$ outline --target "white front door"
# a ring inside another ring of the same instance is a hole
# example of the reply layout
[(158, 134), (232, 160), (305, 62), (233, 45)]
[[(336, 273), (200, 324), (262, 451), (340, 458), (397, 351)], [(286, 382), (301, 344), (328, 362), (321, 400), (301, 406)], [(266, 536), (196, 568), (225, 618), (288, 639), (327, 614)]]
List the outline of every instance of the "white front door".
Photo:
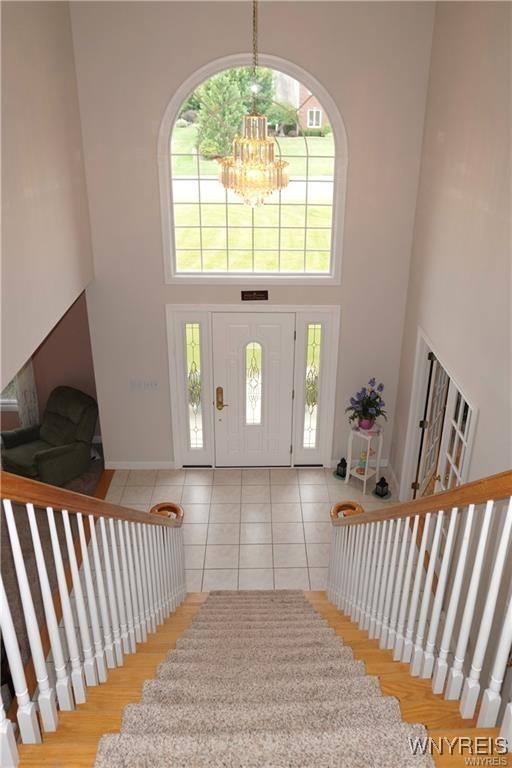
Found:
[(213, 313), (213, 365), (215, 466), (289, 466), (291, 462), (294, 360), (295, 313), (239, 313)]

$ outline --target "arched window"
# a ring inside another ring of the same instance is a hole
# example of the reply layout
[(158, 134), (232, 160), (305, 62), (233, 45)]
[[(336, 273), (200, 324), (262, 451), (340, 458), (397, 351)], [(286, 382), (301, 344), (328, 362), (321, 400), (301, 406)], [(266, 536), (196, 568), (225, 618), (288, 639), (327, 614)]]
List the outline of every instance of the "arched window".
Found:
[(269, 196), (263, 206), (252, 208), (233, 192), (224, 189), (218, 178), (218, 158), (231, 154), (232, 141), (240, 126), (242, 116), (251, 109), (251, 68), (246, 66), (232, 66), (196, 80), (193, 87), (179, 92), (167, 110), (160, 134), (160, 163), (163, 196), (162, 203), (167, 276), (171, 282), (231, 282), (238, 277), (266, 282), (326, 284), (339, 281), (347, 162), (346, 139), (342, 121), (330, 97), (320, 86), (308, 83), (274, 66), (260, 68), (258, 75), (258, 110), (267, 116), (270, 134), (275, 138), (278, 156), (288, 163), (289, 186)]

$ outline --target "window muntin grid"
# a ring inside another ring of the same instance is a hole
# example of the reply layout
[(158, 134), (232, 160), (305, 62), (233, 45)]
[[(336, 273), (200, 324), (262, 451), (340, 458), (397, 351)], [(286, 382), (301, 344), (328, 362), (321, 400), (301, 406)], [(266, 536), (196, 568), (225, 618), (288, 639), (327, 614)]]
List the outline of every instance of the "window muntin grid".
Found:
[(287, 161), (290, 180), (288, 187), (271, 195), (263, 206), (253, 209), (243, 204), (233, 192), (224, 189), (217, 178), (217, 169), (213, 161), (204, 159), (195, 151), (183, 151), (185, 131), (194, 131), (193, 125), (186, 128), (175, 126), (171, 134), (170, 147), (171, 181), (173, 206), (175, 274), (180, 275), (221, 275), (225, 274), (258, 275), (307, 275), (328, 276), (332, 274), (333, 199), (335, 172), (335, 145), (332, 133), (327, 136), (276, 137), (278, 157)]
[(307, 122), (308, 128), (321, 127), (322, 118), (321, 120), (322, 112), (319, 108), (314, 108), (308, 109)]
[(304, 400), (305, 404), (304, 419), (303, 448), (316, 448), (318, 441), (318, 412), (320, 364), (322, 337), (322, 325), (318, 323), (311, 323), (307, 325), (306, 342), (306, 364), (304, 384)]
[(187, 398), (187, 417), (189, 444), (190, 449), (204, 449), (201, 367), (201, 354), (200, 323), (185, 323), (186, 374)]
[(262, 422), (262, 394), (263, 372), (263, 363), (262, 346), (257, 342), (250, 342), (246, 345), (245, 352), (246, 392), (246, 415), (245, 424), (251, 426), (259, 426)]

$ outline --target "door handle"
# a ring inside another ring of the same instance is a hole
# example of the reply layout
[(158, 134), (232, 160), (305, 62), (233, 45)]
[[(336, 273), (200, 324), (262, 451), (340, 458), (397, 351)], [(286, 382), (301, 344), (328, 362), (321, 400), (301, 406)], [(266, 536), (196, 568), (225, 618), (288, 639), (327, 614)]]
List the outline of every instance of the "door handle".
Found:
[(223, 396), (224, 395), (223, 388), (219, 386), (219, 387), (216, 388), (216, 408), (220, 411), (224, 409), (222, 408), (228, 407), (228, 404), (224, 403)]

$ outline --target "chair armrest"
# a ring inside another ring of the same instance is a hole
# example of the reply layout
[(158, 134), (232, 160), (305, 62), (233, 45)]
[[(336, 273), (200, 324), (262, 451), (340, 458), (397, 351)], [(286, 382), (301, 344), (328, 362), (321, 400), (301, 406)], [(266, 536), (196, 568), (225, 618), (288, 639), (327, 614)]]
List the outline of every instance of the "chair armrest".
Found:
[(43, 482), (54, 485), (61, 485), (81, 473), (81, 464), (88, 458), (89, 452), (88, 448), (82, 443), (71, 443), (40, 451), (34, 457), (38, 472), (38, 479)]
[(4, 448), (12, 448), (22, 444), (28, 443), (38, 439), (40, 435), (40, 425), (33, 425), (33, 426), (0, 432)]

